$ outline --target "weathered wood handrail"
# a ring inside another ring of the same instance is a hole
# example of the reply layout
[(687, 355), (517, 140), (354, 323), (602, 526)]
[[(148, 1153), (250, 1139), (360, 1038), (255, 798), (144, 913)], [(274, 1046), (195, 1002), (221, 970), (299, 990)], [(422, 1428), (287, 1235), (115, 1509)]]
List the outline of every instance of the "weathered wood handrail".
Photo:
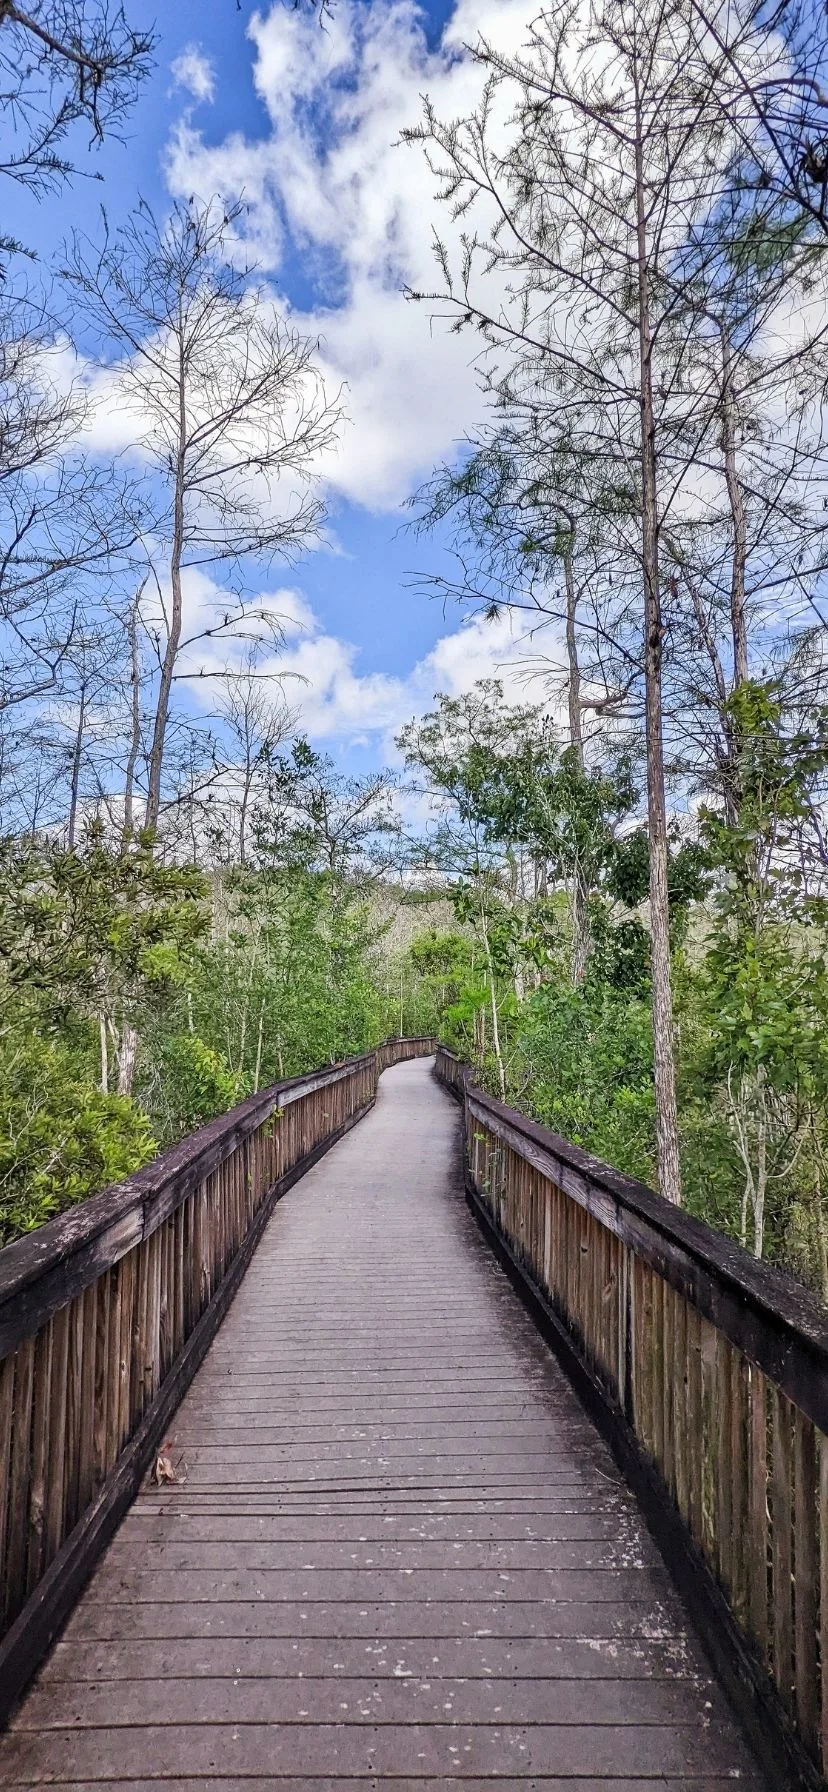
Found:
[(413, 1036), (405, 1038), (393, 1036), (376, 1048), (379, 1072), (395, 1064), (420, 1056), (435, 1054), (438, 1042), (431, 1036)]
[(476, 1088), (467, 1065), (439, 1046), (434, 1071), (463, 1104), (468, 1195), (609, 1438), (645, 1506), (730, 1692), (772, 1771), (771, 1784), (818, 1787), (828, 1775), (828, 1318), (817, 1300), (784, 1273), (756, 1261), (721, 1234)]
[(4, 1720), (71, 1607), (148, 1466), (180, 1399), (220, 1323), (277, 1198), (374, 1103), (378, 1077), (389, 1064), (434, 1051), (434, 1040), (402, 1038), (350, 1061), (277, 1084), (207, 1125), (122, 1183), (87, 1200), (0, 1251), (0, 1656), (0, 1721)]

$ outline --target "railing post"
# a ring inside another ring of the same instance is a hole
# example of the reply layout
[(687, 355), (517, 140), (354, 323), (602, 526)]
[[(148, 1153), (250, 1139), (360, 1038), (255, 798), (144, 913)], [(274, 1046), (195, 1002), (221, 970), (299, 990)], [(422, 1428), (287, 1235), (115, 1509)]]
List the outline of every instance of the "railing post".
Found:
[[(462, 1104), (467, 1187), (473, 1208), (598, 1418), (637, 1490), (728, 1688), (779, 1786), (816, 1789), (828, 1767), (828, 1316), (813, 1296), (772, 1267), (757, 1263), (735, 1244), (480, 1090), (455, 1055), (438, 1047), (435, 1074)], [(546, 1189), (542, 1223), (537, 1222), (536, 1189)]]
[(149, 1464), (156, 1446), (221, 1319), (278, 1196), (372, 1104), (383, 1062), (397, 1062), (433, 1051), (435, 1041), (411, 1039), (273, 1086), (211, 1123), (136, 1174), (0, 1251), (0, 1583), (4, 1588), (0, 1625), (0, 1722), (55, 1634)]

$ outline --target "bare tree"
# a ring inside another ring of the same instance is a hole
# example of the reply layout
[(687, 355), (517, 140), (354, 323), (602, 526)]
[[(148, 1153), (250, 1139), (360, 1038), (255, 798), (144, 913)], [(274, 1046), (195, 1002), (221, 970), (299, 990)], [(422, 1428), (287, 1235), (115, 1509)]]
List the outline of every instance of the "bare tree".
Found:
[(273, 619), (232, 592), (222, 593), (222, 609), (189, 635), (185, 628), (183, 579), (192, 568), (236, 578), (244, 561), (292, 555), (317, 535), (324, 511), (314, 479), (320, 456), (334, 441), (340, 413), (336, 402), (330, 403), (313, 359), (314, 346), (281, 319), (269, 294), (251, 284), (248, 270), (230, 258), (230, 238), (240, 210), (193, 203), (177, 206), (163, 225), (143, 203), (127, 227), (105, 237), (101, 250), (78, 238), (65, 274), (77, 302), (104, 342), (121, 350), (117, 384), (122, 401), (134, 410), (138, 438), (153, 467), (160, 499), (146, 530), (156, 592), (159, 660), (145, 822), (155, 828), (162, 805), (164, 757), (174, 679), (215, 674), (215, 667), (181, 668), (182, 655), (207, 637), (214, 651), (224, 633), (259, 637)]
[(128, 842), (134, 833), (135, 823), (134, 803), (136, 772), (141, 745), (141, 698), (142, 676), (139, 633), (141, 600), (146, 586), (148, 575), (144, 575), (128, 604), (125, 621), (129, 656), (129, 714), (128, 747), (125, 766), (123, 815), (123, 842)]
[[(784, 206), (764, 201), (759, 214), (747, 215), (738, 185), (719, 211), (722, 253), (713, 257), (706, 242), (686, 297), (695, 318), (695, 361), (710, 396), (713, 428), (704, 441), (695, 440), (696, 505), (664, 520), (664, 559), (672, 565), (667, 602), (671, 641), (670, 694), (674, 758), (734, 821), (740, 802), (740, 745), (733, 696), (751, 677), (779, 676), (788, 662), (798, 683), (809, 664), (813, 699), (818, 700), (825, 681), (821, 655), (802, 655), (802, 644), (824, 627), (828, 574), (828, 537), (823, 503), (827, 444), (823, 399), (828, 295), (828, 261), (803, 230), (791, 230)], [(688, 270), (698, 254), (692, 242), (687, 249)]]
[(55, 347), (53, 328), (41, 308), (11, 293), (0, 299), (0, 710), (26, 707), (58, 689), (73, 647), (83, 633), (81, 620), (92, 599), (123, 568), (136, 535), (131, 483), (117, 468), (96, 463), (82, 448), (82, 434), (88, 411), (87, 397), (76, 382), (67, 381)]
[(688, 0), (695, 34), (700, 46), (714, 45), (721, 73), (714, 93), (729, 132), (737, 132), (740, 155), (740, 181), (745, 187), (775, 194), (793, 218), (799, 217), (818, 238), (828, 235), (828, 13), (808, 0), (732, 0), (725, 8), (710, 0)]
[[(13, 0), (0, 0), (0, 68), (4, 121), (0, 147), (0, 170), (37, 195), (56, 188), (75, 170), (63, 147), (73, 124), (87, 125), (94, 141), (117, 132), (151, 66), (153, 34), (132, 29), (121, 6), (106, 0), (34, 0), (23, 8)], [(0, 237), (0, 253), (20, 247), (7, 238)]]
[[(28, 722), (30, 707), (58, 691), (78, 640), (91, 580), (109, 572), (132, 535), (124, 484), (81, 452), (78, 445), (88, 406), (85, 392), (66, 375), (67, 331), (47, 310), (42, 298), (11, 281), (7, 261), (21, 246), (0, 229), (0, 710), (16, 709)], [(0, 171), (38, 197), (57, 188), (74, 171), (64, 145), (73, 125), (88, 126), (95, 141), (118, 129), (151, 65), (152, 37), (129, 26), (123, 8), (106, 0), (34, 0), (30, 7), (0, 0), (0, 87), (3, 101), (0, 137)]]
[[(573, 391), (568, 427), (546, 432), (536, 409), (523, 407), (507, 380), (490, 384), (494, 419), (472, 442), (458, 467), (443, 465), (414, 498), (418, 533), (446, 523), (458, 570), (455, 579), (442, 574), (425, 579), (426, 589), (444, 598), (451, 597), (494, 621), (507, 608), (523, 624), (524, 674), (534, 692), (540, 679), (555, 704), (565, 706), (570, 755), (579, 771), (603, 752), (608, 718), (616, 732), (620, 715), (629, 720), (631, 679), (619, 675), (617, 647), (604, 637), (604, 588), (614, 549), (602, 536), (603, 493), (600, 472), (579, 450), (572, 418), (579, 408)], [(575, 864), (569, 889), (572, 929), (572, 982), (584, 979), (590, 948), (588, 891), (582, 868)]]
[(283, 690), (275, 677), (263, 677), (257, 670), (255, 649), (249, 650), (240, 672), (228, 674), (220, 709), (228, 741), (229, 752), (223, 778), (229, 789), (226, 808), (227, 845), (229, 854), (242, 866), (247, 865), (251, 807), (266, 791), (269, 765), (275, 752), (287, 739), (296, 721), (296, 713), (290, 709)]
[(614, 538), (613, 634), (628, 650), (637, 630), (646, 740), (653, 1012), (659, 1184), (667, 1199), (681, 1199), (671, 994), (668, 886), (668, 827), (664, 751), (664, 679), (671, 587), (665, 577), (665, 532), (686, 508), (704, 451), (718, 439), (727, 471), (726, 424), (723, 438), (722, 370), (696, 354), (707, 327), (691, 301), (703, 266), (711, 285), (722, 262), (721, 199), (738, 161), (738, 134), (723, 118), (717, 91), (728, 65), (714, 38), (698, 34), (689, 0), (597, 0), (587, 15), (569, 0), (557, 0), (530, 26), (525, 53), (509, 59), (484, 42), (475, 53), (488, 74), (480, 109), (467, 119), (443, 124), (427, 101), (424, 122), (408, 139), (423, 145), (461, 233), (455, 250), (440, 238), (435, 247), (443, 284), (431, 294), (411, 294), (443, 307), (456, 329), (471, 325), (507, 374), (510, 388), (551, 427), (564, 425), (577, 388), (581, 453), (602, 466), (615, 499), (604, 520)]

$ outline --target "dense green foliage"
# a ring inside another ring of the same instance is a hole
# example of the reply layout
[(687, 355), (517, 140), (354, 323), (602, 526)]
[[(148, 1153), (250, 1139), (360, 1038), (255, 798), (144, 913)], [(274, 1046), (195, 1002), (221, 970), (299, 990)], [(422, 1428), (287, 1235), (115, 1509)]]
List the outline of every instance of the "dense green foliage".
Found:
[(6, 1240), (145, 1163), (157, 1150), (269, 1083), (360, 1052), (386, 1036), (392, 1007), (376, 956), (383, 929), (372, 902), (373, 881), (387, 868), (383, 847), (397, 835), (387, 816), (386, 780), (348, 781), (301, 742), (271, 765), (268, 785), (255, 814), (252, 863), (207, 875), (190, 865), (166, 864), (149, 836), (111, 849), (96, 826), (77, 850), (46, 842), (6, 843), (0, 915), (4, 1017), (0, 1049), (0, 1240)]
[(45, 1038), (19, 1023), (3, 1025), (0, 1047), (0, 1242), (29, 1229), (149, 1161), (157, 1150), (150, 1121), (130, 1098), (102, 1093), (85, 1067), (85, 1054), (58, 1040)]
[[(349, 781), (300, 741), (273, 759), (252, 816), (247, 862), (207, 873), (165, 860), (148, 837), (112, 848), (93, 827), (81, 847), (19, 842), (5, 844), (1, 917), (5, 1019), (0, 1041), (0, 1224), (7, 1239), (141, 1165), (156, 1151), (268, 1083), (365, 1050), (392, 1031), (438, 1034), (474, 1064), (480, 1080), (557, 1131), (632, 1175), (655, 1181), (655, 1110), (646, 891), (648, 854), (629, 751), (584, 770), (540, 711), (509, 708), (491, 682), (439, 707), (403, 735), (403, 749), (437, 805), (425, 835), (403, 842), (385, 778)], [(820, 795), (828, 754), (824, 716), (790, 715), (773, 685), (743, 687), (734, 705), (738, 792), (730, 819), (712, 804), (672, 830), (670, 890), (685, 1202), (695, 1212), (828, 1292), (825, 1167), (828, 1160), (828, 906), (820, 892)]]
[[(243, 249), (263, 237), (238, 195), (177, 200), (157, 219), (144, 201), (94, 240), (74, 231), (56, 259), (20, 277), (20, 244), (0, 238), (0, 1244), (140, 1166), (154, 1153), (266, 1084), (366, 1049), (391, 1031), (439, 1033), (493, 1090), (828, 1293), (828, 712), (825, 380), (828, 297), (822, 10), (785, 5), (715, 8), (635, 4), (542, 9), (513, 42), (466, 45), (460, 116), (443, 120), (435, 99), (401, 135), (435, 177), (434, 215), (411, 221), (436, 251), (435, 290), (406, 292), (470, 341), (484, 405), (470, 436), (457, 416), (451, 456), (410, 500), (417, 530), (440, 530), (439, 570), (422, 574), (433, 595), (460, 600), (467, 620), (511, 623), (510, 673), (545, 702), (509, 705), (495, 680), (467, 689), (467, 666), (397, 741), (424, 804), (406, 810), (390, 773), (349, 779), (292, 732), (293, 722), (273, 656), (303, 623), (303, 594), (269, 587), (271, 559), (304, 552), (318, 537), (342, 407), (293, 317), (282, 317)], [(72, 40), (1, 4), (10, 172), (31, 198), (70, 182), (72, 127), (91, 121), (97, 141), (131, 104), (152, 44), (71, 0)], [(100, 410), (133, 415), (135, 455), (92, 426)], [(394, 264), (406, 279), (419, 264), (413, 228)]]
[[(553, 1128), (634, 1176), (655, 1181), (655, 1113), (646, 903), (648, 840), (632, 814), (635, 798), (626, 760), (583, 772), (538, 711), (506, 708), (498, 686), (482, 686), (462, 701), (443, 699), (434, 713), (402, 736), (404, 748), (444, 810), (421, 859), (448, 881), (462, 932), (415, 941), (408, 956), (429, 997), (428, 1024), (474, 1063), (481, 1080)], [(825, 1171), (828, 1151), (828, 906), (820, 888), (824, 860), (820, 802), (828, 754), (824, 714), (794, 714), (771, 683), (744, 685), (732, 701), (734, 804), (729, 818), (713, 804), (673, 824), (669, 875), (683, 1179), (687, 1207), (748, 1246), (790, 1267), (828, 1296)], [(580, 894), (585, 892), (586, 953), (576, 976), (572, 946)]]

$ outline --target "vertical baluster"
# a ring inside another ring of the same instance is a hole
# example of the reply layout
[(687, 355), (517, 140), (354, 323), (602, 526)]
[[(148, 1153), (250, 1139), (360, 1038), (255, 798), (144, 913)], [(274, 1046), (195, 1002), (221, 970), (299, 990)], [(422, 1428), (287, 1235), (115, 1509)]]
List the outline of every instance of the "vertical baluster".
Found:
[(144, 1362), (144, 1398), (145, 1410), (150, 1405), (159, 1384), (160, 1376), (161, 1287), (160, 1282), (161, 1258), (161, 1233), (159, 1228), (147, 1239), (147, 1317), (146, 1350)]
[[(13, 1413), (13, 1400), (15, 1365), (13, 1354), (0, 1361), (0, 1590), (6, 1585), (6, 1570), (12, 1433)], [(0, 1592), (0, 1619), (2, 1619), (2, 1596)]]
[(738, 1622), (743, 1626), (747, 1623), (748, 1600), (748, 1570), (747, 1553), (749, 1544), (748, 1525), (748, 1446), (749, 1375), (747, 1362), (738, 1350), (730, 1348), (730, 1401), (731, 1439), (730, 1462), (732, 1543), (731, 1558), (731, 1604)]
[(135, 1289), (130, 1381), (131, 1391), (130, 1425), (133, 1431), (143, 1416), (144, 1389), (144, 1372), (147, 1350), (148, 1240), (143, 1240), (135, 1249)]
[(137, 1295), (137, 1258), (140, 1247), (136, 1247), (124, 1258), (119, 1266), (120, 1276), (120, 1335), (118, 1359), (118, 1379), (117, 1446), (119, 1451), (131, 1435), (132, 1423), (134, 1368), (135, 1311)]
[(52, 1353), (50, 1383), (50, 1405), (45, 1519), (44, 1525), (43, 1569), (52, 1561), (63, 1541), (65, 1533), (66, 1434), (68, 1391), (68, 1361), (71, 1307), (67, 1305), (57, 1311), (52, 1319)]
[(173, 1346), (173, 1328), (172, 1295), (174, 1275), (174, 1215), (170, 1214), (160, 1229), (160, 1280), (159, 1303), (159, 1382), (163, 1381), (171, 1363)]
[(652, 1273), (652, 1319), (651, 1330), (652, 1382), (653, 1453), (655, 1461), (663, 1476), (664, 1461), (664, 1281), (658, 1273)]
[(671, 1496), (675, 1497), (675, 1471), (673, 1443), (675, 1354), (674, 1350), (675, 1302), (674, 1292), (668, 1283), (661, 1279), (662, 1323), (662, 1402), (663, 1414), (662, 1471), (664, 1482)]
[(823, 1773), (828, 1777), (828, 1437), (819, 1433), (819, 1521), (820, 1543), (820, 1643), (821, 1686), (821, 1752)]
[(716, 1388), (717, 1410), (717, 1473), (716, 1477), (717, 1511), (716, 1527), (717, 1563), (720, 1578), (725, 1588), (731, 1590), (733, 1575), (732, 1443), (731, 1432), (731, 1345), (720, 1332), (717, 1337), (717, 1369)]
[(46, 1519), (47, 1493), (47, 1478), (49, 1470), (49, 1432), (53, 1328), (51, 1319), (41, 1329), (35, 1338), (32, 1397), (32, 1460), (27, 1550), (26, 1592), (30, 1593), (36, 1585), (42, 1572)]
[(5, 1617), (7, 1623), (12, 1621), (23, 1603), (26, 1587), (26, 1571), (32, 1460), (31, 1443), (35, 1340), (29, 1337), (18, 1347), (14, 1359), (13, 1411), (11, 1441)]
[(695, 1434), (691, 1427), (688, 1320), (688, 1305), (683, 1296), (674, 1293), (674, 1323), (675, 1329), (673, 1357), (675, 1384), (673, 1407), (673, 1454), (676, 1504), (685, 1523), (689, 1523), (690, 1494), (689, 1457), (695, 1443)]
[(97, 1318), (97, 1284), (85, 1288), (81, 1303), (82, 1309), (82, 1371), (80, 1389), (80, 1423), (77, 1495), (78, 1499), (76, 1518), (80, 1517), (91, 1497), (94, 1485), (95, 1464), (94, 1449)]
[(717, 1506), (718, 1446), (719, 1430), (716, 1405), (716, 1373), (717, 1335), (715, 1330), (706, 1320), (700, 1319), (701, 1343), (702, 1431), (701, 1443), (702, 1455), (702, 1513), (701, 1536), (702, 1550), (711, 1568), (716, 1569), (718, 1560), (716, 1526)]
[(767, 1383), (761, 1370), (750, 1365), (748, 1505), (749, 1555), (748, 1592), (748, 1628), (764, 1659), (768, 1652), (768, 1492), (767, 1409)]
[(618, 1402), (628, 1421), (634, 1423), (633, 1362), (631, 1358), (633, 1347), (634, 1315), (631, 1255), (627, 1245), (616, 1239), (618, 1269), (617, 1292), (617, 1346), (616, 1369)]
[(791, 1476), (792, 1464), (791, 1407), (785, 1396), (771, 1386), (772, 1443), (772, 1554), (774, 1675), (778, 1689), (786, 1704), (792, 1704), (793, 1611), (792, 1606), (792, 1521)]
[(93, 1491), (102, 1486), (107, 1470), (107, 1438), (108, 1392), (112, 1382), (115, 1350), (110, 1341), (111, 1315), (111, 1278), (108, 1272), (100, 1277), (94, 1288), (95, 1327), (94, 1382), (92, 1440), (92, 1479)]
[(696, 1543), (701, 1545), (702, 1539), (703, 1430), (702, 1377), (701, 1354), (701, 1320), (697, 1310), (692, 1305), (686, 1305), (687, 1392), (688, 1522), (691, 1533)]
[(609, 1326), (613, 1288), (612, 1273), (609, 1250), (609, 1237), (605, 1227), (596, 1223), (598, 1238), (598, 1269), (599, 1305), (598, 1346), (601, 1380), (608, 1389), (611, 1384), (611, 1376), (610, 1331)]
[(83, 1347), (84, 1341), (83, 1318), (83, 1296), (78, 1296), (71, 1304), (69, 1312), (69, 1341), (67, 1375), (67, 1416), (65, 1462), (65, 1525), (67, 1534), (75, 1524), (79, 1510), (79, 1481), (81, 1456)]
[(188, 1201), (179, 1204), (173, 1217), (173, 1261), (171, 1299), (172, 1343), (173, 1361), (178, 1356), (185, 1339), (185, 1310), (186, 1296), (185, 1261), (187, 1214), (190, 1205)]
[(190, 1260), (190, 1298), (192, 1306), (192, 1314), (187, 1330), (192, 1331), (203, 1310), (205, 1302), (205, 1283), (207, 1278), (205, 1229), (206, 1225), (206, 1185), (202, 1183), (195, 1192), (192, 1204), (192, 1246)]
[(107, 1473), (112, 1467), (119, 1451), (118, 1424), (119, 1398), (121, 1371), (120, 1357), (123, 1290), (122, 1268), (126, 1259), (122, 1259), (110, 1272), (109, 1319), (109, 1373), (106, 1392), (105, 1433), (105, 1464)]
[(809, 1747), (816, 1747), (819, 1727), (817, 1640), (818, 1539), (817, 1534), (817, 1471), (814, 1427), (801, 1411), (794, 1409), (794, 1647), (796, 1708), (799, 1725)]
[(636, 1389), (636, 1422), (639, 1438), (647, 1455), (652, 1459), (653, 1454), (652, 1399), (652, 1371), (649, 1321), (652, 1272), (637, 1256), (634, 1260), (635, 1286), (634, 1297)]

